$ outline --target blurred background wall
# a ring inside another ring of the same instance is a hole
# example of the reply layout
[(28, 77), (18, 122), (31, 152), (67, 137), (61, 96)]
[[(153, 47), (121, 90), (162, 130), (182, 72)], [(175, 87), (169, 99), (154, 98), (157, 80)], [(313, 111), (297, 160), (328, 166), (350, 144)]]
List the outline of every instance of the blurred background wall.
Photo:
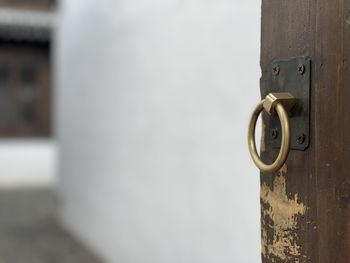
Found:
[(50, 51), (51, 47), (51, 32), (54, 26), (54, 19), (53, 12), (56, 1), (52, 0), (0, 0), (0, 189), (26, 188), (45, 188), (54, 186), (56, 173), (57, 149), (55, 141), (51, 136), (51, 63)]
[(57, 145), (54, 139), (22, 139), (13, 139), (9, 140), (5, 139), (0, 140), (0, 189), (31, 188), (51, 188), (55, 186), (57, 173), (56, 171), (57, 167)]
[(82, 0), (63, 0), (60, 5), (58, 31), (55, 37), (55, 131), (60, 148), (59, 182), (60, 216), (63, 223), (85, 243), (109, 262), (168, 263), (209, 263), (220, 262), (255, 263), (260, 261), (259, 220), (259, 176), (249, 157), (246, 144), (247, 125), (250, 113), (259, 99), (259, 87), (260, 1), (218, 0), (147, 0), (106, 0), (102, 1)]

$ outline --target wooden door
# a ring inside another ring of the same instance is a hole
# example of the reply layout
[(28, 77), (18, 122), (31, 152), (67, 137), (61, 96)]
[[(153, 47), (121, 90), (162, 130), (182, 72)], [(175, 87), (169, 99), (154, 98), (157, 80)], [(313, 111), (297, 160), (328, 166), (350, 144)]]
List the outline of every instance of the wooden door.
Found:
[(48, 136), (50, 133), (50, 75), (49, 52), (47, 44), (29, 43), (4, 42), (0, 44), (0, 137), (37, 137)]
[[(271, 63), (275, 60), (303, 56), (311, 59), (311, 99), (310, 146), (304, 151), (292, 150), (284, 167), (277, 173), (261, 173), (261, 196), (262, 262), (292, 262), (335, 263), (350, 262), (350, 0), (262, 0), (261, 73), (261, 94), (269, 93), (269, 79), (271, 75)], [(273, 162), (279, 150), (269, 146), (263, 124), (262, 159), (266, 162)], [(264, 124), (268, 117), (264, 116)]]

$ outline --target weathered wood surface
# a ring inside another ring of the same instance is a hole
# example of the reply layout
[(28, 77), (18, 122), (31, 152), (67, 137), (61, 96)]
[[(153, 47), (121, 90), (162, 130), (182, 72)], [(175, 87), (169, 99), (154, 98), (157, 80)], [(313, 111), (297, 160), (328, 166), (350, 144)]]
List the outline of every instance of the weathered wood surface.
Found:
[[(297, 56), (309, 56), (312, 62), (311, 105), (311, 138), (310, 147), (305, 151), (292, 151), (284, 168), (277, 174), (261, 174), (261, 213), (262, 235), (262, 262), (294, 262), (337, 263), (350, 262), (350, 66), (350, 0), (262, 0), (262, 23), (261, 66), (262, 70), (261, 87), (262, 97), (269, 93), (268, 80), (271, 75), (271, 62), (276, 59), (284, 59)], [(277, 151), (268, 147), (266, 135), (262, 144), (262, 158), (267, 162), (272, 162), (277, 155)]]

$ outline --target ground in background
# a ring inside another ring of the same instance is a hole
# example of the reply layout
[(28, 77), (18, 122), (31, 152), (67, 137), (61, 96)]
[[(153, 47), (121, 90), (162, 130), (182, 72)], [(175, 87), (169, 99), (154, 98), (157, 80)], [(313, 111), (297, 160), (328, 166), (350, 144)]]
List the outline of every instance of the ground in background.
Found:
[(52, 192), (48, 190), (27, 190), (9, 191), (0, 191), (0, 263), (102, 263), (97, 258), (80, 244), (66, 231), (60, 227), (55, 218), (55, 207), (54, 196)]

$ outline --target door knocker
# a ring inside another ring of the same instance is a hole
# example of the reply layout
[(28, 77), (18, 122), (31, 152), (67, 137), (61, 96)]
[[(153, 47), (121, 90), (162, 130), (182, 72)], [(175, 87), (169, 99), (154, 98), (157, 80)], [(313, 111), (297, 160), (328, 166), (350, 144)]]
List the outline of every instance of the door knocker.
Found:
[[(253, 113), (249, 124), (248, 137), (248, 145), (250, 154), (256, 166), (263, 172), (267, 173), (271, 173), (276, 172), (282, 168), (286, 161), (291, 148), (291, 135), (290, 124), (288, 115), (295, 104), (296, 100), (290, 93), (270, 93), (266, 98), (261, 101), (255, 109)], [(264, 109), (269, 115), (278, 115), (281, 124), (282, 136), (280, 151), (276, 160), (271, 164), (267, 164), (262, 161), (259, 156), (257, 152), (256, 144), (255, 139), (255, 130), (257, 121), (259, 116)]]

